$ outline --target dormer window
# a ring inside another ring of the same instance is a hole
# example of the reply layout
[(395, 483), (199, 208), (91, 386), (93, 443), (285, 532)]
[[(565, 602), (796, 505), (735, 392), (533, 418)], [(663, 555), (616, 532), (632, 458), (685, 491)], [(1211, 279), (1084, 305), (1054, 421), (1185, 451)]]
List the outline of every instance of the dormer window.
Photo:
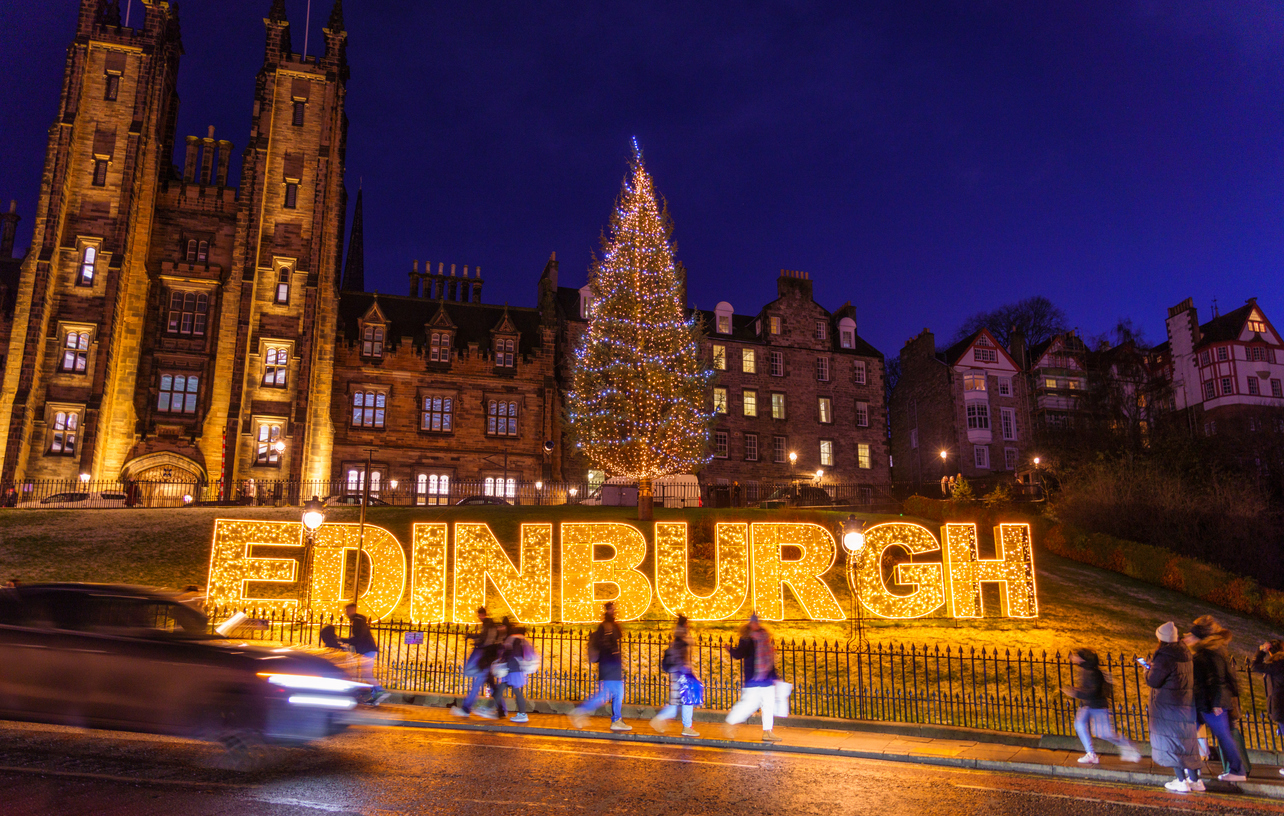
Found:
[(450, 332), (432, 332), (430, 338), (430, 361), (435, 362), (450, 362), (451, 358), (452, 338)]
[(514, 367), (514, 361), (515, 341), (512, 339), (497, 339), (495, 342), (495, 363), (496, 367), (503, 367), (510, 368)]
[(1253, 333), (1262, 334), (1266, 333), (1266, 323), (1262, 320), (1254, 319), (1250, 319), (1247, 323), (1248, 330)]
[(383, 353), (384, 339), (384, 329), (380, 326), (367, 326), (363, 329), (362, 342), (362, 356), (374, 358), (381, 358)]
[(855, 349), (856, 323), (851, 317), (844, 317), (838, 322), (838, 327), (840, 343), (840, 347), (844, 349)]
[(731, 317), (727, 315), (720, 315), (717, 319), (717, 332), (723, 334), (730, 334), (732, 330), (731, 325)]

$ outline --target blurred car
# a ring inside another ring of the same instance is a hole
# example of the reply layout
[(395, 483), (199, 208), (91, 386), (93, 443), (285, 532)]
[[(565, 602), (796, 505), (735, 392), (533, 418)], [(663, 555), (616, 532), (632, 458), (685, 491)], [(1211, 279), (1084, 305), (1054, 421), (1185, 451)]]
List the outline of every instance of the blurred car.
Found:
[(18, 501), (15, 506), (22, 508), (66, 509), (83, 508), (122, 508), (127, 506), (127, 497), (124, 492), (110, 491), (69, 491), (54, 494), (37, 499), (27, 499)]
[[(352, 505), (359, 506), (363, 503), (361, 494), (346, 494), (328, 498), (325, 502), (325, 506), (344, 505)], [(367, 506), (371, 507), (382, 506), (392, 506), (389, 502), (381, 499), (376, 496), (370, 496)]]
[(287, 649), (252, 645), (211, 633), (205, 616), (170, 594), (138, 587), (85, 584), (36, 584), (0, 590), (0, 704), (0, 719), (183, 736), (218, 741), (233, 751), (264, 744), (298, 744), (339, 733), (367, 686), (352, 681), (344, 671), (323, 657)]
[(495, 496), (468, 496), (456, 502), (456, 506), (495, 505), (509, 506), (510, 502), (503, 498)]
[(779, 503), (783, 502), (791, 506), (807, 507), (822, 506), (829, 506), (833, 505), (833, 499), (823, 488), (804, 484), (779, 488), (764, 501), (768, 503)]

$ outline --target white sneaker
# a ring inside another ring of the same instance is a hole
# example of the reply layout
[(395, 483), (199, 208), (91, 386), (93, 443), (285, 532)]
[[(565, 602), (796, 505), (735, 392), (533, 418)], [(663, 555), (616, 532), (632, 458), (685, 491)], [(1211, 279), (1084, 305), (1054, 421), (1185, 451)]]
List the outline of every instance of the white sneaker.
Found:
[(1247, 775), (1231, 773), (1224, 773), (1218, 776), (1218, 779), (1223, 781), (1240, 782), (1248, 780), (1246, 776)]
[(450, 712), (454, 715), (458, 717), (468, 718), (470, 716), (470, 712), (457, 705), (450, 707)]
[(632, 727), (627, 724), (622, 720), (614, 720), (610, 726), (610, 730), (620, 732), (633, 731)]
[(1282, 776), (1284, 776), (1284, 767), (1281, 767), (1278, 772)]
[(1206, 792), (1206, 787), (1202, 779), (1194, 782), (1187, 780), (1186, 782), (1189, 791), (1198, 792)]
[(1186, 793), (1190, 792), (1187, 781), (1173, 779), (1165, 783), (1164, 787), (1171, 792), (1182, 793)]
[(578, 730), (584, 730), (587, 724), (588, 720), (587, 716), (578, 709), (574, 709), (567, 715), (574, 728)]
[(1078, 763), (1083, 764), (1099, 764), (1100, 761), (1098, 755), (1090, 752), (1077, 759)]
[(510, 722), (517, 723), (525, 723), (529, 721), (528, 715), (524, 713), (518, 713), (511, 716)]
[(651, 728), (658, 733), (663, 734), (667, 732), (667, 721), (658, 716), (652, 718), (649, 722)]
[(1124, 762), (1132, 763), (1136, 763), (1140, 762), (1142, 756), (1139, 750), (1135, 748), (1126, 748), (1121, 750), (1121, 757)]
[(475, 712), (480, 718), (492, 720), (498, 719), (499, 715), (497, 710), (486, 708), (480, 708)]

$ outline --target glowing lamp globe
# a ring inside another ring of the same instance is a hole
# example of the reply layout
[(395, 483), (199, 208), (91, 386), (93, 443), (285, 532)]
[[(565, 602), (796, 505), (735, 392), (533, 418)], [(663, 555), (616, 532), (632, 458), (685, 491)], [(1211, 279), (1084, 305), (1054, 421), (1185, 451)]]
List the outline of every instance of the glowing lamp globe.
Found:
[(865, 548), (866, 538), (864, 532), (865, 522), (857, 519), (854, 515), (850, 515), (842, 524), (843, 531), (842, 542), (845, 550), (851, 554), (857, 554)]
[(302, 516), (302, 523), (309, 532), (315, 532), (324, 522), (325, 518), (324, 505), (315, 495), (313, 499), (305, 504)]

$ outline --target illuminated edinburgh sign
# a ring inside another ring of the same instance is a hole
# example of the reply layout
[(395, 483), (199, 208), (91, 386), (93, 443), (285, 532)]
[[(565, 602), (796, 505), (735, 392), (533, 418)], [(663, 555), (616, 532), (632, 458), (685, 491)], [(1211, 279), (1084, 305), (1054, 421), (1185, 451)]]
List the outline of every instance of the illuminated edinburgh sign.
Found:
[[(369, 581), (360, 601), (372, 618), (385, 618), (396, 612), (408, 590), (409, 616), (414, 622), (473, 622), (475, 609), (498, 596), (514, 619), (527, 623), (584, 623), (599, 620), (604, 601), (615, 600), (618, 620), (640, 619), (657, 602), (665, 612), (699, 621), (723, 620), (755, 608), (767, 620), (784, 619), (786, 586), (809, 620), (845, 621), (845, 613), (824, 578), (837, 561), (838, 547), (829, 528), (809, 523), (717, 523), (715, 534), (716, 580), (707, 595), (691, 589), (688, 528), (684, 522), (655, 522), (653, 554), (641, 530), (631, 524), (563, 522), (555, 538), (554, 523), (521, 524), (516, 564), (486, 523), (456, 522), (452, 534), (445, 522), (413, 524), (409, 563), (404, 545), (385, 529), (367, 524), (364, 548)], [(1001, 616), (1034, 619), (1038, 614), (1030, 525), (1001, 523), (995, 530), (995, 558), (980, 558), (976, 525), (946, 523), (940, 539), (923, 525), (891, 521), (866, 530), (866, 556), (848, 564), (848, 578), (868, 614), (887, 619), (910, 619), (933, 615), (965, 619), (983, 616), (982, 583), (998, 585)], [(276, 585), (278, 596), (299, 581), (304, 531), (299, 522), (217, 520), (214, 529), (207, 593), (210, 604), (280, 612), (297, 609), (298, 599), (260, 597), (266, 586)], [(344, 566), (358, 550), (357, 524), (325, 524), (313, 538), (310, 598), (314, 611), (339, 613), (344, 603)], [(883, 573), (884, 554), (897, 547), (912, 558)]]

